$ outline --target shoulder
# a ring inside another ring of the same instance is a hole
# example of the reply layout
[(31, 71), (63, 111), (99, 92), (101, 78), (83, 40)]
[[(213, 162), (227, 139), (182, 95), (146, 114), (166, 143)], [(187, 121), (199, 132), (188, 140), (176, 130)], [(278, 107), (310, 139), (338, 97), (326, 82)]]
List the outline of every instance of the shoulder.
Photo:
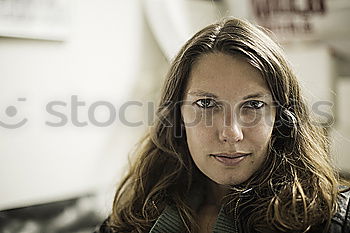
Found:
[(338, 196), (338, 209), (336, 213), (333, 217), (331, 222), (331, 226), (330, 233), (335, 233), (339, 232), (350, 233), (350, 188), (347, 188), (343, 186), (341, 188), (343, 191), (340, 192)]

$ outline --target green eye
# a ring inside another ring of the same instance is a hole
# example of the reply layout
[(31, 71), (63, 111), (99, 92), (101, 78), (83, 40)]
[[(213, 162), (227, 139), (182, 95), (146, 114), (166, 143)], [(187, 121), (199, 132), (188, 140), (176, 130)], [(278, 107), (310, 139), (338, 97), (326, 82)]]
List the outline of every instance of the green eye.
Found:
[(249, 101), (244, 104), (244, 108), (254, 109), (258, 110), (256, 109), (260, 109), (265, 106), (265, 103), (261, 101), (254, 100), (250, 100), (252, 101)]
[(215, 106), (216, 104), (214, 100), (212, 99), (200, 99), (195, 102), (195, 103), (198, 107), (206, 109), (207, 108), (211, 108)]

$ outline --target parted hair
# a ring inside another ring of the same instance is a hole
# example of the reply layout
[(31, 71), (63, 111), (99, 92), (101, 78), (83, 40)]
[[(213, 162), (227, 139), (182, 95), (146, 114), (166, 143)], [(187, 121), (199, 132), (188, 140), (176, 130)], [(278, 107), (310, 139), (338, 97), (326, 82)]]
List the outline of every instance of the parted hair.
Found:
[(248, 232), (312, 232), (319, 228), (326, 231), (331, 219), (337, 208), (337, 199), (339, 180), (337, 173), (332, 165), (329, 153), (329, 144), (325, 131), (310, 114), (301, 92), (299, 84), (279, 45), (273, 41), (265, 30), (248, 22), (235, 18), (225, 18), (219, 22), (209, 25), (194, 35), (182, 48), (172, 62), (163, 87), (156, 113), (158, 117), (139, 143), (134, 153), (133, 161), (125, 177), (118, 186), (108, 224), (116, 232), (148, 232), (167, 205), (173, 205), (177, 207), (180, 216), (188, 232), (198, 232), (198, 225), (195, 220), (195, 214), (188, 200), (193, 184), (203, 181), (203, 175), (194, 164), (188, 149), (185, 130), (181, 117), (180, 109), (191, 68), (202, 55), (212, 53), (222, 53), (233, 56), (241, 56), (261, 73), (272, 94), (276, 109), (276, 117), (267, 156), (263, 166), (244, 183), (233, 187), (225, 198), (228, 211), (233, 208), (231, 204), (237, 199), (241, 190), (252, 188), (253, 194), (249, 200), (238, 207), (244, 220), (242, 227)]

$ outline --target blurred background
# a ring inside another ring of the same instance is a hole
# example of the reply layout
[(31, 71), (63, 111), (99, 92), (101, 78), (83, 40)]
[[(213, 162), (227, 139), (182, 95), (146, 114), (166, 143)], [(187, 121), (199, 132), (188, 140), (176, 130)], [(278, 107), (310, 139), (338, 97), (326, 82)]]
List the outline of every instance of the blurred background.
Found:
[(0, 207), (0, 232), (8, 233), (47, 232), (91, 232), (110, 213), (115, 188), (127, 168), (130, 151), (152, 121), (161, 85), (171, 61), (183, 43), (201, 28), (227, 15), (246, 19), (269, 29), (284, 49), (301, 82), (306, 97), (311, 109), (328, 130), (332, 143), (332, 158), (343, 176), (349, 177), (350, 171), (350, 117), (350, 27), (350, 0), (134, 0), (0, 0)]

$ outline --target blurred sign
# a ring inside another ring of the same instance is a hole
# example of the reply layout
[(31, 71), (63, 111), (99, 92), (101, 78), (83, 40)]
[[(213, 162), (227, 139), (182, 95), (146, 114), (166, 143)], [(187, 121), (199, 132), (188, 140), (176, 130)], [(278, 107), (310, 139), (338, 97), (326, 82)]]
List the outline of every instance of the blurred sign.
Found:
[(251, 0), (253, 10), (253, 14), (259, 23), (261, 25), (272, 30), (277, 33), (306, 33), (304, 34), (312, 33), (314, 29), (313, 25), (310, 19), (315, 16), (324, 16), (326, 12), (326, 5), (325, 0), (287, 0)]
[(347, 24), (350, 19), (350, 0), (265, 0), (251, 0), (250, 2), (251, 8), (250, 13), (253, 20), (254, 20), (260, 25), (273, 31), (277, 36), (279, 40), (286, 41), (305, 39), (319, 39), (327, 41), (327, 40), (337, 38), (350, 38), (350, 30)]
[(69, 0), (0, 0), (0, 36), (40, 39), (55, 40), (63, 40), (67, 37), (68, 33), (70, 4)]

